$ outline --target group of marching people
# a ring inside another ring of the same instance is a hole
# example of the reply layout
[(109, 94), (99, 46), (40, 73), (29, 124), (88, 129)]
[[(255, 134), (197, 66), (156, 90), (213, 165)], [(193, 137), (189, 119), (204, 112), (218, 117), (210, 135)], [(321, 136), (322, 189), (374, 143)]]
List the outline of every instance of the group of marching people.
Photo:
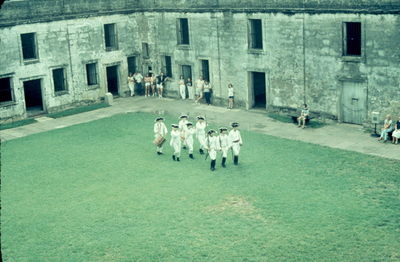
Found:
[[(206, 132), (207, 123), (203, 116), (198, 116), (196, 124), (189, 122), (187, 115), (180, 115), (178, 124), (172, 124), (170, 144), (174, 151), (172, 157), (173, 161), (180, 161), (181, 152), (181, 148), (188, 149), (189, 158), (194, 159), (193, 153), (194, 143), (194, 137), (196, 137), (199, 143), (199, 152), (201, 155), (206, 154), (206, 160), (209, 155), (211, 161), (210, 168), (213, 172), (215, 169), (218, 150), (222, 152), (222, 167), (226, 168), (226, 162), (229, 149), (232, 149), (234, 165), (238, 165), (240, 149), (242, 142), (242, 140), (239, 129), (238, 131), (239, 124), (235, 122), (231, 124), (232, 129), (228, 132), (228, 129), (224, 127), (219, 128), (219, 132), (211, 129)], [(166, 140), (166, 135), (169, 133), (162, 117), (158, 117), (155, 119), (154, 128), (155, 140), (152, 142), (157, 146), (157, 155), (163, 155), (163, 144)]]

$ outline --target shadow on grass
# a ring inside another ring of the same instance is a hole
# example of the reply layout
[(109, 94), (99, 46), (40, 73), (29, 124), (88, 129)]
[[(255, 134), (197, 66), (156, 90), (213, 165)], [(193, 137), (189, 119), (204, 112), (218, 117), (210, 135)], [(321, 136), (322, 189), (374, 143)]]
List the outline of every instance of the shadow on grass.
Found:
[(49, 114), (46, 116), (53, 118), (59, 118), (72, 115), (90, 111), (110, 106), (108, 104), (102, 103), (100, 104), (95, 104), (87, 106), (79, 107), (70, 109), (60, 112)]
[[(268, 114), (267, 112), (267, 116), (275, 120), (286, 123), (291, 123), (295, 124), (292, 119), (291, 116), (274, 113), (269, 112)], [(313, 128), (320, 128), (328, 124), (324, 123), (323, 123), (315, 119), (311, 119), (307, 126)]]
[(0, 130), (2, 130), (14, 128), (21, 126), (27, 125), (30, 124), (37, 122), (37, 120), (30, 118), (31, 119), (26, 119), (18, 121), (12, 122), (5, 124), (1, 124), (0, 126)]

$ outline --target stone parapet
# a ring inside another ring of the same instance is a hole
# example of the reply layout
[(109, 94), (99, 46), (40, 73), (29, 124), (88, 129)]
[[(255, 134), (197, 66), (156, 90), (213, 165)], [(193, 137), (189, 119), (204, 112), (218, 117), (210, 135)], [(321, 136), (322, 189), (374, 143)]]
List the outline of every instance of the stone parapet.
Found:
[(126, 14), (140, 12), (227, 12), (251, 13), (258, 12), (293, 14), (300, 13), (316, 14), (321, 13), (349, 13), (372, 14), (400, 14), (400, 1), (396, 0), (371, 0), (367, 1), (327, 0), (255, 0), (199, 0), (195, 1), (189, 0), (156, 0), (152, 1), (144, 0), (117, 0), (113, 1), (103, 0), (37, 0), (33, 1), (23, 0), (17, 1), (5, 1), (0, 12), (0, 27), (7, 27), (19, 24), (23, 24), (89, 17), (116, 14)]

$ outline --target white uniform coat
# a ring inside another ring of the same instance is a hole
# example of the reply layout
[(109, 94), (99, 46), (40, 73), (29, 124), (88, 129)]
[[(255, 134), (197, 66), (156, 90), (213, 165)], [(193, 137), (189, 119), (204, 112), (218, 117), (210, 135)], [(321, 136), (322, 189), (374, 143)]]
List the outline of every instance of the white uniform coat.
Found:
[(171, 134), (170, 146), (173, 147), (174, 151), (174, 155), (178, 157), (180, 157), (181, 147), (181, 134), (180, 130), (173, 130), (172, 129)]
[(211, 160), (216, 160), (217, 152), (219, 150), (221, 150), (220, 141), (218, 136), (208, 136), (207, 141), (207, 149)]
[[(168, 132), (165, 124), (163, 123), (165, 122), (156, 122), (154, 125), (154, 134), (155, 138), (158, 138), (160, 136), (164, 137), (166, 136)], [(157, 147), (157, 152), (162, 152), (162, 147)]]
[(237, 130), (232, 129), (229, 133), (229, 140), (231, 144), (233, 152), (235, 156), (238, 156), (240, 152), (240, 147), (242, 144), (242, 140), (239, 129)]
[(225, 158), (227, 157), (227, 154), (229, 149), (231, 145), (228, 134), (220, 134), (219, 137), (222, 154), (222, 157)]
[(188, 146), (189, 154), (192, 154), (193, 152), (193, 147), (194, 141), (193, 137), (196, 131), (193, 127), (192, 128), (188, 128), (183, 132), (185, 140), (185, 144)]
[(196, 136), (198, 140), (200, 145), (200, 149), (202, 149), (206, 148), (206, 133), (205, 129), (207, 125), (207, 124), (204, 120), (201, 124), (199, 121), (196, 124)]

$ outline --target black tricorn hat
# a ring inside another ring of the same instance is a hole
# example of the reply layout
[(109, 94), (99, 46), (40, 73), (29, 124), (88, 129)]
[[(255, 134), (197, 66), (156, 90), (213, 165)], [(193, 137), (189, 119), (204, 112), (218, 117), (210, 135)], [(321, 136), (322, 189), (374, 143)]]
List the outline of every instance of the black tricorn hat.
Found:
[(210, 135), (212, 135), (210, 134), (215, 133), (215, 130), (212, 129), (207, 132), (209, 136)]
[(156, 122), (160, 120), (164, 120), (164, 118), (162, 117), (158, 117), (155, 119), (155, 123)]
[(235, 122), (234, 122), (230, 125), (233, 127), (238, 127), (239, 125), (239, 123)]

